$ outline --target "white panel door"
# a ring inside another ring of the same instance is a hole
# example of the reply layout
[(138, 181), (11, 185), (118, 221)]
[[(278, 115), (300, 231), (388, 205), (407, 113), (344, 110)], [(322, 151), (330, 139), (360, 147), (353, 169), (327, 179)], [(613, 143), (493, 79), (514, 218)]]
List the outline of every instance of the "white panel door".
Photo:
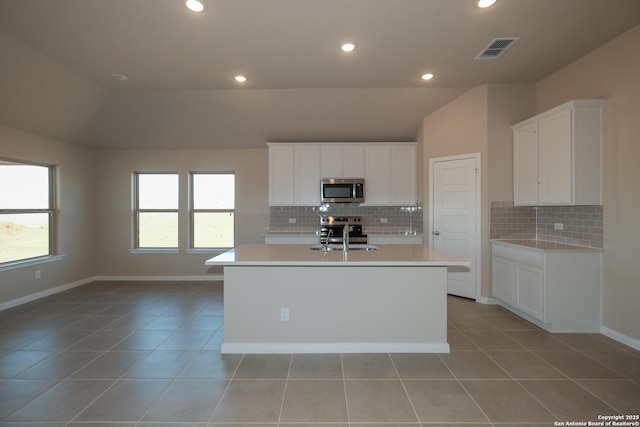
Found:
[(449, 269), (448, 278), (448, 294), (477, 299), (477, 263), (476, 259), (477, 247), (477, 196), (477, 158), (465, 158), (451, 160), (435, 161), (433, 165), (432, 177), (433, 223), (433, 245), (436, 249), (459, 256), (463, 257), (471, 263), (471, 268)]

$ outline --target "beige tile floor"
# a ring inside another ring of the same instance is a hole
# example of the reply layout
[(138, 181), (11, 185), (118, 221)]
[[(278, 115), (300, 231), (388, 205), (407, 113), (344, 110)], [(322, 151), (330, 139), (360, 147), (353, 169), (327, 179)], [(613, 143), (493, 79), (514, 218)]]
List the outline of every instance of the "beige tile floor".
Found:
[(322, 424), (335, 427), (449, 426), (553, 426), (555, 421), (597, 421), (599, 415), (640, 414), (640, 352), (598, 334), (548, 334), (500, 308), (453, 297), (448, 298), (449, 341), (453, 350), (448, 354), (221, 355), (223, 300), (221, 283), (98, 282), (0, 312), (0, 426), (148, 426), (238, 427), (243, 425), (305, 427)]

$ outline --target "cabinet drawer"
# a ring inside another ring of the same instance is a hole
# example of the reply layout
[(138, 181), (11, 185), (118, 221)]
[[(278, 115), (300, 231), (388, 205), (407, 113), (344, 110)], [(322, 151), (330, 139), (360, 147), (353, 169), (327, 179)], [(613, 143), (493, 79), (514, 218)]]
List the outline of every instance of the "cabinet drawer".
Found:
[(525, 263), (542, 268), (544, 263), (543, 258), (543, 253), (539, 251), (523, 249), (496, 244), (494, 244), (492, 248), (493, 254), (494, 255), (509, 259), (521, 263)]

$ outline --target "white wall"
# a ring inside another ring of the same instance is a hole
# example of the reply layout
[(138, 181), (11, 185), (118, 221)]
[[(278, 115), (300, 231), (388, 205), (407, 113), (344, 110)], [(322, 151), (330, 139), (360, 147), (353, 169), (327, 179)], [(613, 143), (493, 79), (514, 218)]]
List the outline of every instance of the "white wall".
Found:
[(59, 141), (92, 142), (89, 134), (106, 95), (105, 90), (60, 64), (0, 32), (0, 118), (0, 125), (50, 137)]
[(512, 170), (511, 125), (533, 114), (534, 106), (534, 86), (529, 84), (494, 84), (480, 86), (470, 90), (435, 112), (425, 117), (422, 128), (419, 133), (423, 151), (423, 174), (421, 178), (425, 203), (424, 228), (426, 234), (432, 232), (428, 228), (429, 159), (474, 153), (481, 153), (481, 210), (480, 214), (481, 236), (481, 296), (489, 297), (491, 293), (490, 284), (489, 205), (492, 200), (512, 200)]
[(604, 116), (604, 288), (603, 326), (640, 341), (640, 262), (640, 191), (637, 186), (640, 181), (640, 25), (537, 83), (537, 111), (541, 112), (571, 99), (586, 98), (607, 98)]
[[(64, 255), (63, 260), (28, 267), (24, 267), (0, 272), (0, 303), (2, 303), (83, 280), (95, 274), (95, 232), (98, 225), (95, 219), (95, 183), (94, 179), (95, 157), (92, 150), (0, 126), (0, 156), (9, 159), (57, 165), (57, 205), (59, 209), (57, 220), (58, 225), (56, 237), (59, 254)], [(35, 269), (42, 270), (42, 279), (35, 280)], [(12, 185), (4, 182), (0, 185)]]
[[(188, 243), (187, 179), (189, 171), (233, 171), (236, 175), (236, 244), (251, 243), (263, 243), (263, 236), (269, 224), (268, 193), (268, 151), (266, 145), (264, 149), (226, 150), (105, 150), (99, 152), (96, 189), (97, 201), (97, 221), (100, 226), (97, 237), (97, 276), (201, 276), (209, 274), (221, 274), (221, 268), (213, 269), (205, 266), (203, 262), (213, 254), (185, 254)], [(181, 184), (179, 254), (151, 254), (129, 253), (132, 246), (132, 178), (135, 171), (177, 171), (180, 175)]]

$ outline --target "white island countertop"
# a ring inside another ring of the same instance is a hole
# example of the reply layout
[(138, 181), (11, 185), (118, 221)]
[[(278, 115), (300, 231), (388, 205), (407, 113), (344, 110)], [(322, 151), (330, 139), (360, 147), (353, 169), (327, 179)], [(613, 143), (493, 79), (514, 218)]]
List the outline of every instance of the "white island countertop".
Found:
[(426, 245), (379, 245), (377, 250), (351, 250), (346, 253), (340, 250), (334, 250), (326, 252), (321, 250), (312, 250), (310, 245), (293, 245), (245, 244), (225, 252), (206, 261), (205, 265), (242, 266), (354, 266), (428, 266), (434, 267), (441, 266), (470, 266), (470, 262), (462, 258), (436, 250)]

